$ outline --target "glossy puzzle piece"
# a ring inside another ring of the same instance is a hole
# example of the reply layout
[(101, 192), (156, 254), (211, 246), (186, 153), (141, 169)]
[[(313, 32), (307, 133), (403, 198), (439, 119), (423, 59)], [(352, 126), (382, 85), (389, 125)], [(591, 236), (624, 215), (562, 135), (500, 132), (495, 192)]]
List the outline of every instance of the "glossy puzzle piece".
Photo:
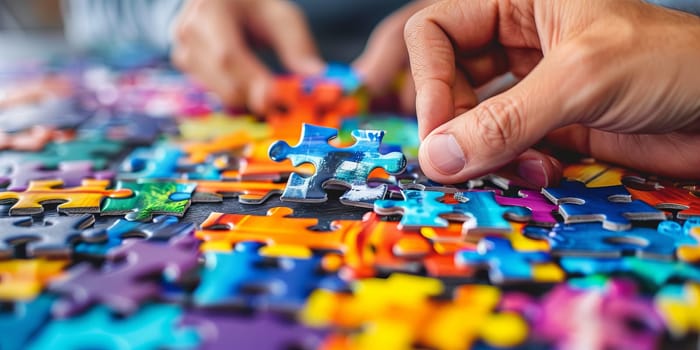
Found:
[(643, 201), (661, 210), (678, 210), (677, 217), (681, 219), (686, 219), (695, 216), (700, 216), (700, 198), (689, 190), (682, 188), (676, 187), (672, 184), (662, 184), (637, 177), (626, 177), (624, 182), (628, 191), (631, 193), (633, 198)]
[(0, 150), (9, 150), (35, 152), (42, 150), (48, 142), (65, 142), (71, 139), (74, 133), (68, 130), (64, 130), (43, 126), (35, 126), (27, 130), (15, 133), (9, 133), (0, 129)]
[(207, 219), (200, 225), (201, 229), (196, 232), (196, 237), (208, 243), (225, 243), (225, 249), (230, 250), (232, 245), (246, 241), (253, 241), (271, 245), (300, 246), (315, 250), (341, 252), (344, 248), (344, 234), (360, 222), (358, 221), (335, 221), (331, 223), (331, 231), (315, 231), (310, 229), (318, 225), (318, 219), (312, 218), (300, 218), (290, 217), (293, 213), (292, 209), (285, 207), (274, 207), (269, 210), (266, 216), (235, 214), (211, 213)]
[(659, 259), (673, 259), (677, 248), (684, 246), (695, 246), (699, 243), (695, 238), (681, 231), (668, 228), (669, 222), (665, 221), (659, 224), (657, 229), (642, 227), (636, 227), (626, 231), (613, 231), (605, 229), (598, 223), (589, 223), (557, 225), (553, 228), (526, 227), (525, 232), (527, 236), (539, 239), (544, 239), (550, 242), (551, 253), (555, 255), (566, 255), (600, 257), (619, 257), (626, 253), (633, 253), (640, 257)]
[(70, 262), (66, 260), (57, 260), (35, 259), (29, 260), (17, 259), (0, 262), (0, 300), (30, 300), (35, 298), (42, 290), (45, 285), (52, 280), (60, 276), (64, 267)]
[(495, 200), (494, 192), (490, 191), (475, 191), (471, 192), (458, 192), (454, 196), (458, 203), (453, 205), (453, 211), (445, 217), (457, 219), (463, 217), (467, 217), (463, 226), (464, 234), (489, 232), (490, 233), (510, 233), (512, 228), (509, 222), (506, 218), (515, 221), (527, 222), (531, 216), (531, 210), (521, 206), (507, 206), (501, 205)]
[(69, 187), (80, 186), (82, 181), (89, 178), (101, 180), (110, 180), (114, 177), (114, 173), (110, 171), (94, 171), (92, 161), (75, 161), (59, 162), (58, 168), (52, 169), (44, 167), (41, 162), (31, 161), (24, 161), (22, 162), (15, 162), (9, 166), (9, 170), (6, 175), (0, 175), (0, 184), (7, 182), (6, 191), (25, 191), (31, 181), (42, 180), (61, 180), (64, 187)]
[(205, 254), (205, 266), (199, 286), (195, 291), (193, 296), (195, 305), (206, 307), (219, 306), (250, 306), (258, 308), (273, 308), (285, 310), (294, 310), (303, 306), (309, 294), (316, 288), (329, 284), (335, 288), (342, 288), (342, 283), (332, 275), (322, 272), (322, 257), (316, 256), (306, 259), (300, 259), (279, 257), (275, 258), (262, 256), (258, 252), (265, 244), (256, 242), (242, 242), (236, 244), (233, 252), (209, 252)]
[(624, 186), (613, 186), (593, 188), (587, 188), (583, 183), (576, 181), (562, 181), (558, 187), (542, 189), (542, 193), (550, 200), (559, 206), (559, 211), (566, 223), (601, 221), (605, 229), (620, 231), (627, 230), (632, 227), (630, 220), (666, 220), (664, 213), (639, 200), (634, 200)]
[(196, 188), (196, 184), (192, 183), (180, 183), (169, 181), (144, 180), (135, 182), (129, 181), (120, 181), (117, 183), (116, 190), (129, 190), (133, 193), (131, 197), (117, 198), (107, 198), (102, 206), (101, 215), (125, 215), (127, 220), (137, 221), (150, 220), (152, 216), (160, 214), (167, 215), (182, 216), (189, 206), (192, 194)]
[(260, 204), (266, 201), (273, 196), (281, 194), (284, 190), (286, 184), (267, 181), (225, 181), (203, 180), (194, 180), (189, 182), (196, 183), (196, 190), (192, 202), (222, 202), (224, 198), (231, 197), (237, 197), (240, 203), (247, 204)]
[(85, 242), (78, 244), (75, 248), (75, 253), (93, 256), (105, 256), (113, 248), (120, 246), (126, 239), (141, 238), (146, 240), (159, 241), (167, 241), (175, 237), (182, 237), (193, 233), (195, 228), (194, 223), (179, 222), (178, 217), (163, 215), (154, 217), (153, 222), (147, 222), (131, 221), (120, 219), (114, 222), (111, 226), (106, 229), (107, 240), (99, 242)]
[(52, 310), (54, 316), (64, 318), (82, 311), (95, 304), (102, 303), (114, 311), (123, 314), (134, 313), (145, 300), (158, 297), (161, 291), (160, 278), (170, 281), (176, 281), (189, 271), (195, 269), (198, 265), (197, 242), (190, 237), (176, 237), (167, 243), (138, 240), (129, 241), (108, 253), (108, 263), (99, 270), (86, 263), (77, 265), (68, 270), (64, 277), (51, 283), (48, 290), (64, 296), (55, 303)]
[(17, 248), (25, 247), (24, 255), (28, 257), (42, 257), (65, 258), (70, 256), (73, 244), (80, 240), (89, 241), (98, 241), (104, 239), (104, 235), (98, 232), (85, 231), (94, 223), (94, 217), (88, 214), (78, 216), (60, 216), (43, 218), (43, 221), (35, 223), (31, 217), (9, 218), (0, 218), (0, 258), (9, 258), (17, 255)]
[(285, 141), (277, 141), (270, 146), (269, 152), (270, 158), (279, 162), (290, 158), (292, 165), (297, 166), (306, 163), (311, 163), (315, 168), (315, 174), (308, 177), (303, 177), (295, 173), (291, 174), (281, 199), (291, 201), (316, 202), (323, 202), (327, 200), (327, 195), (323, 190), (323, 186), (331, 183), (348, 187), (365, 184), (369, 175), (374, 169), (381, 168), (391, 174), (398, 174), (404, 170), (406, 163), (406, 158), (399, 152), (384, 154), (379, 153), (379, 146), (384, 135), (384, 131), (368, 130), (357, 130), (352, 133), (356, 141), (351, 147), (339, 148), (329, 145), (329, 141), (337, 136), (337, 130), (308, 124), (304, 124), (300, 141), (296, 146), (292, 147)]
[(104, 198), (111, 200), (124, 199), (134, 194), (130, 189), (120, 188), (112, 190), (107, 190), (110, 180), (89, 180), (82, 180), (80, 187), (60, 188), (64, 183), (60, 180), (49, 180), (31, 181), (25, 192), (0, 192), (0, 203), (15, 202), (10, 209), (10, 215), (30, 215), (39, 214), (44, 211), (43, 204), (54, 203), (60, 203), (57, 207), (58, 212), (71, 214), (86, 213), (100, 213), (100, 204)]
[(0, 329), (2, 329), (4, 336), (0, 337), (0, 349), (7, 350), (19, 350), (27, 348), (27, 344), (41, 327), (50, 320), (50, 310), (51, 306), (54, 301), (53, 297), (46, 295), (42, 295), (37, 298), (26, 302), (17, 302), (13, 304), (9, 310), (4, 310), (0, 311)]
[(384, 215), (402, 214), (402, 218), (400, 224), (400, 228), (406, 230), (419, 229), (422, 227), (447, 227), (449, 222), (440, 216), (452, 213), (454, 206), (438, 201), (446, 195), (441, 192), (431, 191), (403, 190), (404, 200), (400, 201), (394, 200), (385, 200), (375, 201), (374, 206), (374, 210), (377, 214)]
[(538, 251), (531, 252), (515, 251), (507, 239), (499, 237), (489, 237), (481, 239), (477, 247), (477, 251), (459, 251), (455, 257), (458, 265), (469, 266), (486, 266), (489, 271), (489, 278), (492, 283), (497, 284), (520, 282), (560, 282), (565, 278), (564, 274), (558, 266), (552, 263), (550, 255), (546, 252)]
[(700, 329), (700, 284), (694, 283), (687, 283), (683, 286), (673, 285), (668, 285), (658, 292), (655, 298), (655, 305), (672, 336), (679, 338), (685, 336), (690, 333), (697, 333)]
[(202, 336), (202, 343), (199, 348), (203, 350), (227, 350), (233, 347), (241, 349), (289, 349), (306, 350), (319, 349), (324, 335), (325, 331), (314, 329), (279, 318), (270, 313), (263, 313), (249, 316), (213, 310), (188, 310), (185, 314), (182, 323), (197, 328)]
[(557, 206), (553, 204), (540, 193), (533, 190), (520, 190), (518, 193), (519, 197), (509, 197), (497, 194), (495, 196), (496, 202), (501, 205), (525, 207), (531, 210), (531, 222), (536, 225), (549, 226), (554, 226), (557, 222), (552, 213), (557, 210)]
[(53, 321), (44, 328), (27, 348), (32, 350), (51, 349), (108, 349), (112, 350), (131, 349), (196, 348), (201, 342), (201, 337), (193, 327), (179, 327), (178, 323), (182, 319), (183, 313), (182, 309), (177, 305), (157, 304), (150, 304), (143, 307), (136, 313), (125, 318), (117, 317), (110, 313), (109, 309), (103, 306), (97, 306), (78, 316), (71, 318)]

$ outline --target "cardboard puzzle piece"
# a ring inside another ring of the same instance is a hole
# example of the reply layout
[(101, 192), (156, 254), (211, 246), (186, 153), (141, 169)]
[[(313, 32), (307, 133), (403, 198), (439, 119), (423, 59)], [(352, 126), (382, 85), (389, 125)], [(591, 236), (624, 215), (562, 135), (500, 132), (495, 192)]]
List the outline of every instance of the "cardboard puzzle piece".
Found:
[(351, 96), (345, 96), (342, 87), (335, 83), (326, 81), (309, 81), (305, 82), (303, 78), (297, 77), (286, 77), (277, 79), (275, 83), (273, 100), (276, 108), (266, 115), (266, 120), (270, 126), (272, 137), (287, 140), (292, 140), (299, 137), (299, 131), (294, 127), (307, 123), (319, 125), (324, 127), (335, 128), (340, 127), (340, 121), (342, 116), (356, 115), (359, 110), (359, 101)]
[(692, 265), (681, 262), (673, 261), (665, 261), (642, 259), (635, 257), (609, 258), (572, 257), (569, 256), (560, 258), (560, 264), (564, 270), (571, 274), (580, 275), (607, 274), (605, 275), (624, 274), (631, 274), (645, 282), (650, 284), (658, 288), (675, 278), (679, 278), (685, 281), (691, 281), (700, 282), (700, 269)]
[(102, 206), (101, 215), (122, 215), (126, 214), (125, 219), (133, 221), (150, 221), (153, 215), (167, 215), (182, 216), (189, 206), (192, 194), (196, 188), (196, 184), (192, 183), (180, 183), (169, 181), (144, 180), (135, 182), (131, 181), (119, 181), (116, 186), (116, 190), (128, 190), (132, 192), (132, 196), (117, 198), (107, 198)]
[(402, 214), (402, 218), (400, 222), (400, 228), (406, 230), (420, 229), (422, 227), (448, 227), (448, 221), (440, 216), (452, 213), (454, 207), (439, 200), (446, 196), (443, 192), (410, 190), (403, 190), (404, 200), (400, 201), (394, 200), (385, 200), (375, 201), (374, 206), (374, 210), (377, 214), (386, 215)]
[(337, 130), (308, 124), (303, 124), (302, 134), (299, 143), (293, 147), (285, 141), (277, 141), (270, 146), (269, 153), (271, 159), (280, 162), (289, 158), (295, 167), (305, 163), (312, 163), (316, 171), (312, 176), (304, 177), (295, 173), (291, 174), (281, 199), (291, 201), (314, 202), (324, 202), (328, 199), (322, 187), (327, 184), (343, 185), (347, 187), (366, 184), (368, 176), (374, 169), (381, 168), (391, 174), (398, 174), (404, 170), (406, 163), (406, 158), (399, 152), (394, 152), (387, 154), (380, 154), (378, 149), (385, 132), (374, 130), (357, 130), (352, 133), (356, 141), (351, 147), (341, 148), (333, 147), (327, 142), (337, 136)]
[(71, 214), (86, 213), (100, 213), (100, 205), (103, 199), (124, 199), (134, 194), (130, 189), (120, 188), (112, 190), (107, 190), (110, 180), (88, 180), (82, 180), (80, 187), (60, 188), (64, 183), (60, 180), (46, 180), (32, 181), (24, 192), (0, 192), (0, 203), (14, 203), (10, 209), (10, 215), (33, 215), (44, 212), (43, 204), (60, 203), (57, 207), (58, 212)]
[(675, 285), (668, 285), (656, 294), (654, 302), (658, 311), (663, 319), (669, 332), (676, 338), (680, 338), (690, 333), (696, 333), (700, 331), (700, 284), (694, 283), (687, 283), (683, 286)]
[(232, 154), (240, 156), (244, 153), (245, 149), (253, 140), (246, 130), (240, 130), (229, 134), (217, 137), (209, 141), (190, 142), (182, 145), (182, 151), (188, 155), (187, 161), (194, 164), (204, 162), (210, 157), (217, 154)]
[(143, 301), (160, 296), (161, 290), (160, 279), (163, 278), (168, 281), (176, 281), (189, 271), (195, 269), (198, 265), (197, 242), (191, 237), (176, 237), (167, 243), (142, 240), (131, 240), (108, 253), (106, 265), (98, 269), (87, 263), (77, 265), (68, 270), (64, 276), (49, 285), (49, 291), (64, 296), (53, 305), (52, 314), (57, 317), (67, 317), (78, 313), (95, 304), (102, 303), (114, 311), (123, 314), (130, 314), (136, 311)]
[[(300, 218), (290, 217), (293, 213), (292, 209), (285, 207), (274, 207), (269, 210), (266, 216), (235, 214), (211, 213), (207, 219), (201, 224), (201, 229), (195, 232), (196, 237), (210, 243), (225, 243), (224, 250), (230, 250), (233, 244), (246, 241), (254, 241), (270, 245), (301, 246), (314, 250), (343, 252), (344, 246), (344, 234), (360, 221), (335, 221), (331, 223), (331, 231), (315, 231), (311, 229), (318, 225), (318, 219), (312, 218)], [(205, 247), (208, 243), (204, 243), (203, 249), (207, 250)]]
[(605, 229), (599, 223), (589, 223), (558, 225), (553, 228), (526, 227), (525, 232), (527, 236), (538, 239), (544, 239), (550, 242), (551, 253), (555, 255), (565, 255), (599, 257), (618, 257), (628, 253), (632, 253), (640, 257), (667, 260), (673, 259), (677, 248), (684, 246), (696, 246), (699, 241), (679, 230), (667, 229), (667, 222), (662, 222), (657, 229), (638, 227), (625, 231), (613, 231)]
[(107, 237), (105, 241), (97, 242), (83, 242), (76, 245), (74, 251), (79, 254), (102, 257), (106, 256), (111, 249), (120, 246), (127, 239), (139, 238), (154, 241), (167, 241), (175, 237), (180, 237), (188, 235), (194, 232), (195, 226), (193, 223), (179, 222), (178, 218), (173, 216), (161, 215), (154, 218), (152, 222), (148, 222), (130, 221), (122, 219), (117, 220), (109, 227), (105, 230)]
[(60, 162), (57, 168), (53, 169), (44, 167), (41, 162), (31, 161), (24, 162), (15, 162), (9, 166), (9, 170), (6, 175), (0, 175), (0, 183), (7, 182), (6, 191), (25, 191), (31, 181), (42, 180), (61, 180), (66, 187), (80, 186), (82, 181), (89, 178), (101, 180), (110, 180), (114, 177), (114, 173), (110, 171), (94, 171), (92, 161), (74, 161)]
[(29, 345), (27, 349), (35, 350), (46, 349), (130, 349), (195, 348), (201, 343), (201, 337), (193, 327), (179, 327), (178, 323), (182, 318), (183, 312), (179, 306), (163, 304), (150, 304), (143, 307), (136, 313), (125, 318), (115, 317), (106, 306), (97, 306), (76, 317), (53, 321), (46, 326)]
[(224, 198), (233, 197), (237, 197), (239, 202), (245, 204), (261, 204), (273, 196), (281, 194), (285, 188), (285, 184), (268, 181), (225, 181), (203, 180), (188, 181), (196, 184), (196, 190), (192, 202), (222, 202)]
[(632, 226), (630, 220), (666, 220), (664, 213), (639, 200), (634, 200), (624, 186), (613, 186), (593, 188), (587, 188), (583, 183), (576, 181), (562, 181), (558, 187), (542, 189), (542, 193), (550, 200), (559, 206), (559, 211), (566, 223), (573, 223), (601, 221), (605, 229), (620, 231), (629, 230)]
[(182, 324), (194, 327), (198, 330), (202, 338), (202, 343), (199, 348), (203, 350), (222, 350), (229, 349), (233, 346), (240, 349), (289, 349), (306, 350), (319, 349), (326, 331), (314, 329), (276, 317), (270, 313), (260, 313), (250, 316), (228, 313), (224, 311), (208, 310), (187, 310), (182, 320)]
[(334, 276), (323, 272), (322, 267), (322, 257), (316, 256), (306, 259), (300, 259), (281, 257), (266, 257), (259, 254), (259, 250), (265, 244), (257, 242), (240, 242), (235, 245), (233, 252), (209, 252), (205, 254), (205, 266), (200, 283), (193, 296), (194, 303), (199, 306), (209, 307), (216, 306), (243, 306), (261, 308), (272, 308), (286, 310), (294, 310), (303, 306), (308, 296), (313, 290), (326, 284), (340, 289), (344, 284)]
[(678, 210), (677, 217), (681, 219), (686, 219), (695, 216), (700, 216), (700, 198), (688, 189), (680, 188), (668, 183), (663, 184), (638, 177), (627, 177), (623, 179), (627, 189), (631, 194), (633, 198), (643, 201), (661, 210)]
[(8, 150), (34, 152), (40, 151), (50, 142), (65, 142), (73, 138), (73, 131), (59, 129), (43, 126), (35, 126), (27, 130), (21, 132), (11, 133), (0, 130), (0, 150)]
[[(80, 240), (89, 241), (98, 241), (104, 239), (104, 235), (99, 232), (86, 231), (94, 222), (94, 217), (88, 214), (78, 216), (60, 216), (44, 218), (42, 222), (34, 222), (32, 217), (8, 218), (0, 218), (0, 258), (9, 258), (19, 255), (25, 255), (29, 257), (39, 257), (66, 258), (70, 256), (73, 244)], [(24, 254), (18, 254), (18, 248), (24, 248)]]
[(563, 271), (558, 266), (551, 262), (551, 256), (546, 252), (539, 251), (527, 252), (514, 250), (508, 239), (499, 237), (486, 237), (481, 240), (477, 247), (477, 251), (459, 251), (455, 257), (458, 265), (479, 267), (484, 266), (488, 268), (490, 281), (495, 284), (522, 282), (561, 282), (565, 277)]
[(50, 316), (50, 308), (55, 299), (47, 295), (41, 295), (35, 299), (22, 302), (15, 302), (9, 310), (4, 310), (0, 311), (0, 329), (2, 329), (4, 336), (0, 337), (0, 348), (4, 350), (19, 350), (27, 348), (27, 343), (31, 340), (35, 334), (45, 323), (49, 322)]
[(62, 274), (63, 269), (69, 261), (63, 260), (31, 259), (33, 260), (15, 259), (0, 262), (0, 300), (6, 301), (28, 300), (34, 299), (48, 282), (58, 277)]
[(468, 217), (463, 226), (464, 234), (484, 232), (495, 233), (509, 233), (512, 229), (510, 223), (506, 218), (515, 221), (528, 222), (531, 216), (531, 210), (521, 206), (501, 205), (497, 202), (493, 191), (474, 191), (472, 192), (458, 192), (454, 196), (458, 203), (453, 206), (452, 213), (445, 215), (449, 218), (453, 218)]
[(531, 216), (530, 220), (532, 224), (546, 226), (554, 226), (557, 222), (552, 213), (557, 210), (557, 206), (553, 204), (543, 196), (540, 192), (532, 190), (519, 190), (517, 198), (495, 194), (495, 199), (498, 204), (505, 206), (517, 206), (527, 208), (531, 210)]

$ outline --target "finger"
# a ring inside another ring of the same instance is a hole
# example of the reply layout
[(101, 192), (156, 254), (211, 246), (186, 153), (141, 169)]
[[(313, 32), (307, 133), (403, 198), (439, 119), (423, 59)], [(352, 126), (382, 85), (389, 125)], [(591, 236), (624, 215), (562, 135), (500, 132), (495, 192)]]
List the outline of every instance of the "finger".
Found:
[(462, 50), (476, 49), (487, 45), (495, 35), (498, 16), (496, 2), (469, 1), (465, 2), (446, 0), (435, 4), (420, 11), (407, 22), (404, 33), (412, 71), (416, 87), (416, 110), (419, 122), (419, 130), (422, 137), (431, 131), (433, 127), (451, 119), (454, 114), (454, 103), (452, 95), (456, 72), (453, 42)]
[(400, 108), (402, 112), (408, 115), (415, 115), (416, 99), (415, 89), (415, 85), (411, 76), (410, 71), (406, 70), (401, 81), (402, 82), (399, 87), (399, 98)]
[(477, 55), (462, 56), (458, 57), (458, 64), (467, 75), (470, 83), (475, 89), (506, 73), (509, 69), (508, 60), (504, 49), (500, 48), (493, 48)]
[(282, 63), (290, 72), (303, 75), (319, 75), (325, 68), (325, 64), (320, 57), (312, 35), (303, 12), (293, 2), (283, 1), (265, 1), (251, 8), (248, 14), (253, 31), (262, 36), (265, 41), (269, 43), (278, 55)]
[(496, 175), (506, 178), (511, 185), (535, 189), (557, 185), (561, 179), (563, 171), (563, 167), (559, 161), (553, 157), (533, 149), (528, 149), (513, 161), (497, 171)]
[[(571, 63), (562, 58), (568, 55), (568, 51), (556, 52), (552, 51), (530, 74), (514, 87), (481, 103), (474, 108), (437, 128), (426, 138), (420, 149), (420, 159), (422, 168), (431, 179), (443, 183), (456, 183), (485, 174), (507, 164), (536, 143), (550, 131), (574, 122), (569, 99), (580, 90), (580, 83), (584, 79), (571, 73)], [(587, 103), (577, 103), (576, 106), (585, 106)]]
[(581, 125), (573, 125), (553, 131), (547, 136), (547, 140), (555, 145), (594, 157), (599, 160), (618, 164), (645, 172), (673, 178), (688, 179), (700, 179), (700, 174), (697, 170), (700, 166), (700, 155), (697, 151), (700, 147), (700, 139), (697, 135), (677, 133), (663, 134), (619, 134), (588, 128)]

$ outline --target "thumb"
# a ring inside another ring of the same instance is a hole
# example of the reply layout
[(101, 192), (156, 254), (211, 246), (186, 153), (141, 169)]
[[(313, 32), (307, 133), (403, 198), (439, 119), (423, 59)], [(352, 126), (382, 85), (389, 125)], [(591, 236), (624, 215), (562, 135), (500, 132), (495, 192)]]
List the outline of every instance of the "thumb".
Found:
[(579, 115), (574, 112), (587, 104), (581, 101), (589, 99), (591, 93), (580, 93), (584, 75), (571, 72), (577, 69), (568, 69), (577, 59), (568, 59), (563, 55), (553, 53), (544, 58), (522, 81), (510, 89), (483, 102), (472, 109), (456, 117), (433, 130), (421, 145), (419, 156), (421, 167), (427, 176), (436, 181), (443, 183), (456, 183), (486, 174), (502, 167), (516, 158), (545, 136), (548, 132), (562, 126), (576, 122), (574, 116)]

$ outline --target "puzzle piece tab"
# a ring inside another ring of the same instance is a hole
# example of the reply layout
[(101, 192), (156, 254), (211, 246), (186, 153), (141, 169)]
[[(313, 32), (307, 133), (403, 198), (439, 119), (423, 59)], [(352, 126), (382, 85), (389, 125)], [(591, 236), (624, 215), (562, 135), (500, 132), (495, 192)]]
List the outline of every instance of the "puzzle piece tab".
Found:
[(127, 181), (118, 181), (116, 188), (117, 191), (130, 191), (133, 195), (119, 198), (107, 198), (102, 206), (101, 215), (122, 215), (126, 214), (126, 219), (139, 221), (150, 220), (152, 216), (160, 214), (167, 215), (182, 216), (189, 206), (192, 194), (196, 188), (196, 184), (192, 183), (180, 183), (168, 181), (144, 180), (135, 182)]
[(603, 227), (610, 230), (623, 231), (632, 228), (630, 220), (666, 220), (664, 213), (639, 200), (633, 200), (624, 186), (612, 186), (592, 188), (586, 187), (583, 183), (575, 181), (562, 181), (558, 187), (542, 189), (542, 192), (546, 197), (559, 206), (559, 211), (566, 223), (573, 223), (599, 221), (603, 222)]
[(348, 187), (365, 184), (369, 175), (374, 169), (381, 168), (391, 174), (397, 174), (403, 171), (406, 165), (406, 158), (399, 152), (384, 154), (379, 153), (379, 148), (384, 132), (375, 130), (357, 130), (352, 133), (356, 141), (351, 147), (339, 148), (329, 145), (328, 141), (337, 136), (337, 130), (308, 124), (304, 124), (301, 138), (299, 143), (292, 147), (284, 141), (277, 141), (270, 146), (269, 153), (270, 158), (279, 162), (289, 158), (295, 167), (305, 163), (311, 163), (315, 168), (315, 173), (307, 178), (295, 173), (291, 174), (281, 199), (291, 201), (316, 202), (323, 202), (327, 200), (327, 196), (322, 187), (329, 183), (341, 185)]

